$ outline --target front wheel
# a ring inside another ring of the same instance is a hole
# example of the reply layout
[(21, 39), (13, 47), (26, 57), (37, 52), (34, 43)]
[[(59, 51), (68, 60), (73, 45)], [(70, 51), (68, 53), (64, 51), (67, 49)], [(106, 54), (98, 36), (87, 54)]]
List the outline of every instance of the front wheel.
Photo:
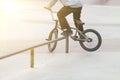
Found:
[[(54, 40), (58, 38), (58, 30), (57, 29), (53, 29), (50, 33), (48, 38), (49, 42), (50, 40)], [(50, 52), (53, 52), (55, 50), (57, 43), (57, 41), (56, 41), (52, 43), (50, 43), (48, 44), (48, 48)]]
[(87, 51), (95, 51), (100, 48), (102, 41), (101, 35), (95, 30), (91, 29), (88, 29), (86, 30), (82, 33), (86, 36), (85, 40), (86, 39), (85, 41), (79, 41), (80, 44), (82, 48), (86, 50)]

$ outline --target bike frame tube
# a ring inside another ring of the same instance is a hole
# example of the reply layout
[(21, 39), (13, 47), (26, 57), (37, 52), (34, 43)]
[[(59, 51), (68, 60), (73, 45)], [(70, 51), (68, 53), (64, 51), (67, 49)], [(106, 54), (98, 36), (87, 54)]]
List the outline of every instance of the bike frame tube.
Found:
[[(80, 35), (81, 35), (86, 38), (84, 40), (90, 39), (84, 35), (78, 28), (71, 27), (71, 29), (77, 30), (75, 31), (80, 33)], [(82, 40), (84, 39), (79, 39)]]
[(56, 11), (52, 11), (51, 9), (50, 13), (51, 11), (51, 16), (53, 21), (57, 21), (55, 20), (59, 21), (58, 20), (54, 18), (54, 13), (58, 13)]

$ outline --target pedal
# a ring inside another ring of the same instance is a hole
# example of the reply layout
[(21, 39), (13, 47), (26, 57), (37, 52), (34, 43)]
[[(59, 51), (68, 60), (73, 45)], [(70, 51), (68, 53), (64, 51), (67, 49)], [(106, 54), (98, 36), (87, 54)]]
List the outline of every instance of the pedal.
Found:
[(78, 36), (71, 36), (72, 39), (76, 41), (78, 40)]

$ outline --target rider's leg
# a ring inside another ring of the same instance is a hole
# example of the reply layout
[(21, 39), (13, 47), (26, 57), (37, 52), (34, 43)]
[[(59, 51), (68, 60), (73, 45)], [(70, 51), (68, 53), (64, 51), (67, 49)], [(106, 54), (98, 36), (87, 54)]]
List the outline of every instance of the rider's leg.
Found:
[[(72, 12), (70, 8), (70, 7), (63, 6), (65, 7), (61, 8), (59, 12), (57, 13), (58, 19), (60, 23), (61, 27), (64, 32), (63, 33), (65, 32), (66, 33), (67, 33), (70, 34), (68, 33), (72, 34), (71, 28), (70, 27), (65, 17), (71, 13)], [(65, 30), (66, 31), (64, 31), (64, 30)]]
[[(82, 22), (81, 23), (83, 22), (80, 20), (81, 15), (82, 7), (78, 7), (80, 8), (75, 8), (73, 11), (73, 17), (74, 23), (76, 27), (77, 28), (81, 31), (83, 32), (84, 31), (83, 26), (83, 24), (79, 24), (74, 20), (78, 20)], [(79, 33), (77, 33), (81, 36), (79, 37), (83, 39), (84, 37)]]
[(78, 7), (80, 8), (75, 8), (73, 11), (73, 18), (75, 26), (81, 31), (85, 30), (83, 29), (83, 25), (80, 24), (78, 25), (75, 20), (77, 20), (81, 21), (82, 24), (82, 21), (80, 20), (82, 7)]

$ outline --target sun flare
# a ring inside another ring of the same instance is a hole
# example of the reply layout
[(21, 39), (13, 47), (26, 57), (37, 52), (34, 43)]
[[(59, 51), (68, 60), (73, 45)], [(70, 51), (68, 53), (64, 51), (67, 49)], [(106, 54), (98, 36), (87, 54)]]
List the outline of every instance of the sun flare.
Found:
[(16, 3), (11, 0), (2, 0), (1, 3), (1, 7), (4, 12), (9, 13), (13, 12), (16, 8), (17, 4), (16, 6)]

